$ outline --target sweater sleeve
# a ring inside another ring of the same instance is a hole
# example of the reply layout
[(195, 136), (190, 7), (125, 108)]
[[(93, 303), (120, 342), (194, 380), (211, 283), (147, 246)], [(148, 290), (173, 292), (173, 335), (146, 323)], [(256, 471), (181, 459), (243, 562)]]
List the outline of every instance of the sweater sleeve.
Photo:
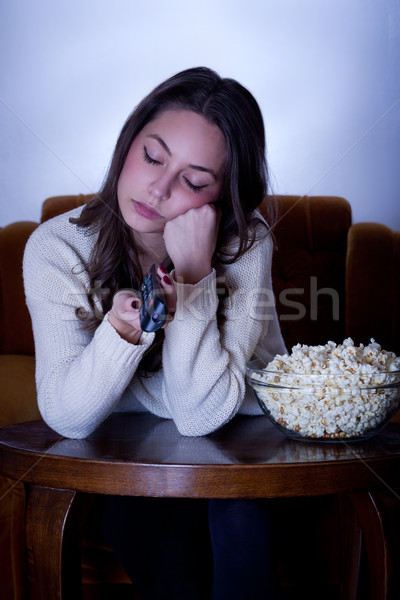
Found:
[[(27, 244), (24, 256), (24, 279), (26, 298), (32, 321), (35, 343), (36, 365), (36, 379), (39, 408), (44, 419), (54, 430), (67, 437), (82, 438), (90, 434), (116, 407), (126, 387), (131, 380), (144, 353), (153, 342), (154, 334), (142, 334), (139, 345), (131, 345), (121, 338), (105, 317), (99, 313), (101, 322), (94, 335), (84, 330), (77, 316), (77, 311), (92, 311), (86, 295), (89, 288), (87, 272), (84, 267), (85, 256), (89, 251), (84, 248), (89, 242), (88, 236), (84, 236), (76, 243), (72, 240), (68, 221), (63, 219), (56, 230), (52, 222), (45, 223), (34, 232)], [(62, 227), (68, 230), (68, 235), (62, 235)]]
[[(275, 338), (270, 345), (271, 350), (282, 351), (284, 345), (277, 322), (271, 278), (272, 241), (268, 236), (257, 243), (234, 264), (225, 266), (218, 278), (215, 271), (196, 285), (176, 284), (178, 301), (174, 320), (167, 326), (163, 350), (163, 374), (142, 382), (135, 381), (136, 393), (141, 395), (143, 404), (147, 403), (147, 398), (161, 386), (162, 400), (182, 435), (192, 436), (205, 435), (227, 423), (241, 409), (246, 393), (245, 366), (262, 340), (271, 333)], [(222, 310), (218, 310), (217, 288), (223, 282), (229, 290), (229, 297), (222, 300)]]

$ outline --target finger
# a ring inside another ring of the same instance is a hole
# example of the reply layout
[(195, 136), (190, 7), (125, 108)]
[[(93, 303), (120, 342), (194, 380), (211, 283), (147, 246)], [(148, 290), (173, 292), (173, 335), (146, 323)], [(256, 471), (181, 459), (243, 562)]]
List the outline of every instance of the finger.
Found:
[(158, 272), (160, 279), (161, 285), (163, 289), (165, 298), (167, 305), (167, 323), (173, 319), (175, 312), (177, 299), (176, 290), (172, 279), (164, 267), (161, 264), (158, 268)]
[(121, 290), (115, 294), (113, 302), (113, 307), (116, 314), (120, 319), (128, 321), (136, 319), (141, 306), (141, 299), (138, 293), (133, 290)]
[(141, 299), (139, 294), (132, 291), (126, 293), (122, 293), (121, 298), (121, 308), (126, 312), (135, 312), (139, 311), (142, 303)]
[(171, 278), (165, 274), (161, 280), (161, 284), (163, 288), (167, 305), (167, 311), (169, 316), (175, 314), (177, 298), (176, 290)]
[(159, 264), (157, 269), (157, 273), (161, 280), (164, 277), (162, 276), (168, 275), (169, 277), (169, 274), (165, 267), (161, 264)]
[(136, 311), (139, 311), (141, 307), (142, 303), (141, 298), (137, 297), (135, 297), (130, 303), (131, 307)]
[(214, 209), (216, 211), (217, 221), (218, 227), (219, 225), (221, 220), (222, 214), (222, 209), (220, 205), (221, 204), (213, 203), (211, 205)]

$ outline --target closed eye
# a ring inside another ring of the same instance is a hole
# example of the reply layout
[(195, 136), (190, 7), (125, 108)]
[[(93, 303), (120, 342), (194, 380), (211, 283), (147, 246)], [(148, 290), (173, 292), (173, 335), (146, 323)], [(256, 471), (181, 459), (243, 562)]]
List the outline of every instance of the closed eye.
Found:
[(193, 192), (198, 193), (204, 188), (208, 186), (206, 185), (197, 186), (193, 184), (185, 177), (184, 178), (184, 179), (187, 185)]
[(144, 145), (143, 151), (143, 155), (144, 161), (150, 164), (157, 165), (161, 164), (160, 162), (154, 159), (149, 155), (146, 147)]
[[(159, 161), (151, 157), (145, 145), (143, 148), (143, 158), (146, 163), (153, 165), (160, 165), (163, 164)], [(199, 186), (192, 184), (190, 180), (186, 177), (183, 177), (184, 180), (189, 189), (195, 193), (199, 193), (203, 188), (207, 187), (207, 184)]]

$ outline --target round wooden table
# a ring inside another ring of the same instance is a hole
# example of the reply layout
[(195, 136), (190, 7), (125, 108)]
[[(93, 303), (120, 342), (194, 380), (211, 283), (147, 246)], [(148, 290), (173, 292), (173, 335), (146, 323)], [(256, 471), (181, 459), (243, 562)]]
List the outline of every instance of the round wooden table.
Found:
[(163, 497), (204, 498), (277, 498), (347, 493), (362, 499), (378, 490), (394, 491), (400, 487), (400, 424), (392, 423), (372, 440), (356, 443), (298, 442), (289, 439), (276, 429), (266, 417), (237, 417), (221, 430), (207, 436), (195, 438), (181, 436), (172, 421), (160, 419), (148, 413), (139, 414), (115, 413), (88, 438), (77, 440), (63, 438), (39, 420), (8, 426), (0, 429), (0, 472), (7, 477), (29, 484), (29, 497), (35, 569), (35, 598), (49, 599), (79, 597), (78, 534), (73, 525), (81, 493)]

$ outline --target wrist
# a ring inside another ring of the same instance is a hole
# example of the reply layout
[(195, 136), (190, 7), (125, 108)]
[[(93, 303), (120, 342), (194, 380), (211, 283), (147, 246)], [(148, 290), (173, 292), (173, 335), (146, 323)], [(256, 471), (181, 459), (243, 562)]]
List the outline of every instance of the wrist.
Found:
[(137, 345), (139, 341), (143, 330), (134, 328), (129, 324), (122, 320), (117, 317), (110, 311), (108, 317), (108, 321), (121, 338), (129, 343)]
[(199, 282), (206, 277), (213, 271), (211, 265), (195, 267), (191, 266), (185, 267), (180, 267), (175, 265), (174, 272), (174, 277), (177, 283), (190, 284), (194, 285)]

